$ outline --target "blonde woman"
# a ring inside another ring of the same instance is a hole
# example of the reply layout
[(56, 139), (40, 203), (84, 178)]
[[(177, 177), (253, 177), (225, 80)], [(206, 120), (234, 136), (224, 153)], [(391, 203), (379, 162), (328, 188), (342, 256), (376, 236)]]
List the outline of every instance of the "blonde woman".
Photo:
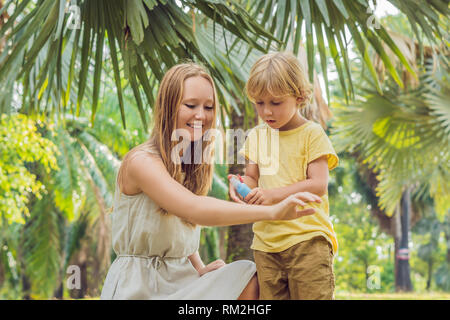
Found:
[[(228, 264), (219, 259), (205, 266), (198, 253), (200, 226), (224, 226), (266, 220), (284, 220), (314, 213), (313, 208), (299, 211), (294, 208), (309, 201), (320, 201), (320, 198), (309, 193), (299, 193), (273, 206), (255, 206), (224, 201), (206, 196), (211, 186), (213, 173), (212, 152), (203, 136), (214, 127), (218, 103), (213, 80), (200, 65), (192, 63), (175, 65), (165, 75), (160, 85), (154, 110), (154, 127), (149, 140), (131, 150), (125, 157), (119, 170), (112, 219), (112, 244), (117, 257), (109, 268), (100, 299), (258, 299), (258, 289), (254, 263), (250, 261), (239, 261)], [(204, 158), (200, 161), (188, 161), (195, 154), (187, 155), (186, 147), (179, 151), (175, 132), (181, 132), (193, 150), (199, 150)]]

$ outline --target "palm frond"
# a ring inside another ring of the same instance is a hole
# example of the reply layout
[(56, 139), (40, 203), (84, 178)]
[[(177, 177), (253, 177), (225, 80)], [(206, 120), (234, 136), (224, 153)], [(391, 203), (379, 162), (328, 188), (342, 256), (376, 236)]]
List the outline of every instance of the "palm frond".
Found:
[(80, 185), (83, 180), (79, 164), (73, 155), (75, 151), (74, 146), (75, 141), (62, 126), (58, 126), (56, 130), (56, 134), (52, 139), (56, 144), (60, 153), (57, 159), (60, 170), (59, 170), (53, 175), (55, 195), (55, 203), (58, 208), (67, 215), (68, 220), (71, 221), (78, 216), (77, 207), (79, 207), (80, 195)]
[(95, 158), (80, 138), (77, 138), (77, 142), (76, 146), (77, 154), (75, 155), (80, 163), (84, 174), (87, 180), (91, 182), (92, 186), (95, 186), (99, 191), (96, 195), (99, 205), (104, 202), (110, 206), (112, 202), (112, 195), (108, 186), (108, 182), (98, 164), (95, 160)]
[[(348, 60), (349, 43), (348, 32), (352, 34), (357, 49), (363, 57), (375, 82), (379, 83), (368, 55), (368, 44), (378, 53), (386, 68), (399, 85), (403, 84), (382, 44), (386, 44), (413, 75), (414, 71), (384, 28), (372, 30), (367, 27), (369, 1), (338, 0), (270, 1), (263, 3), (254, 0), (225, 2), (206, 0), (184, 0), (178, 5), (171, 1), (105, 1), (79, 1), (81, 28), (76, 30), (67, 27), (69, 15), (64, 14), (65, 0), (54, 1), (44, 0), (38, 7), (33, 1), (23, 1), (18, 5), (7, 3), (15, 9), (2, 29), (0, 35), (7, 37), (4, 51), (0, 58), (0, 82), (10, 87), (15, 80), (25, 79), (24, 88), (33, 108), (48, 101), (52, 103), (51, 109), (62, 109), (73, 94), (73, 83), (77, 83), (75, 115), (80, 116), (86, 91), (92, 90), (92, 102), (91, 123), (95, 119), (99, 98), (101, 71), (109, 55), (103, 56), (103, 45), (108, 43), (118, 95), (122, 124), (126, 125), (121, 83), (124, 78), (129, 80), (135, 96), (144, 126), (148, 119), (143, 115), (148, 111), (138, 88), (141, 84), (151, 107), (153, 97), (149, 92), (149, 78), (141, 70), (148, 69), (159, 81), (165, 70), (182, 59), (189, 58), (203, 62), (219, 81), (224, 89), (219, 91), (222, 103), (229, 100), (224, 91), (230, 89), (229, 79), (221, 74), (228, 68), (234, 71), (232, 78), (245, 82), (245, 76), (231, 64), (230, 53), (242, 43), (243, 54), (237, 58), (244, 62), (252, 52), (264, 52), (270, 48), (285, 48), (290, 41), (294, 43), (293, 51), (297, 53), (303, 30), (306, 30), (308, 64), (310, 77), (312, 82), (315, 52), (319, 53), (322, 72), (327, 73), (330, 56), (333, 61), (346, 97), (351, 97), (353, 93)], [(434, 41), (441, 41), (443, 33), (440, 18), (448, 16), (448, 8), (443, 0), (437, 0), (424, 6), (412, 0), (400, 2), (392, 0), (393, 4), (409, 18), (415, 29), (419, 30)], [(213, 43), (220, 40), (220, 33), (229, 35), (221, 37), (226, 47), (219, 52), (227, 57), (219, 64), (200, 47), (197, 22), (205, 20), (213, 22)], [(245, 100), (237, 85), (231, 85), (234, 98)], [(5, 99), (0, 108), (4, 111), (11, 108)], [(123, 29), (116, 21), (124, 22)], [(120, 67), (123, 62), (123, 75)], [(43, 50), (48, 54), (41, 56)], [(26, 8), (28, 14), (22, 14)], [(235, 39), (228, 42), (230, 36)]]
[(114, 193), (115, 187), (115, 178), (117, 174), (120, 164), (120, 162), (110, 150), (107, 146), (103, 144), (96, 140), (93, 136), (86, 132), (82, 132), (78, 137), (79, 141), (85, 146), (87, 151), (92, 155), (95, 161), (96, 165), (99, 169), (104, 177), (109, 189), (109, 193)]
[(62, 269), (63, 273), (67, 268), (70, 260), (76, 252), (76, 251), (80, 249), (80, 245), (81, 239), (85, 236), (86, 230), (88, 226), (88, 212), (90, 211), (86, 211), (80, 215), (78, 219), (74, 221), (68, 226), (64, 243), (64, 259), (62, 265)]
[[(313, 69), (316, 52), (318, 52), (326, 86), (328, 87), (328, 81), (326, 77), (328, 66), (327, 60), (331, 57), (334, 62), (346, 99), (352, 96), (352, 80), (350, 76), (348, 61), (348, 51), (352, 48), (348, 34), (352, 35), (354, 43), (353, 48), (358, 51), (363, 58), (380, 93), (382, 88), (378, 85), (378, 78), (368, 55), (369, 46), (379, 54), (384, 65), (399, 85), (404, 85), (382, 44), (386, 45), (412, 76), (417, 78), (417, 74), (387, 31), (387, 27), (382, 24), (373, 29), (368, 26), (368, 22), (372, 17), (373, 11), (368, 0), (355, 1), (338, 0), (268, 1), (263, 6), (260, 1), (250, 0), (239, 1), (250, 10), (250, 15), (281, 40), (277, 49), (283, 49), (293, 44), (294, 54), (299, 52), (300, 39), (306, 37), (306, 47), (308, 55), (308, 61), (310, 81), (313, 81)], [(408, 17), (410, 22), (415, 28), (417, 39), (421, 39), (420, 31), (424, 33), (431, 42), (438, 44), (444, 40), (445, 31), (439, 25), (440, 19), (448, 21), (448, 6), (445, 1), (437, 1), (432, 4), (424, 5), (412, 0), (406, 1), (389, 1)], [(307, 27), (302, 30), (302, 23)]]
[(43, 298), (51, 297), (58, 279), (61, 258), (60, 241), (60, 232), (59, 228), (61, 216), (53, 208), (52, 198), (51, 194), (46, 197), (39, 200), (34, 204), (30, 219), (25, 227), (23, 242), (23, 252), (26, 269), (26, 273), (32, 284), (32, 292)]

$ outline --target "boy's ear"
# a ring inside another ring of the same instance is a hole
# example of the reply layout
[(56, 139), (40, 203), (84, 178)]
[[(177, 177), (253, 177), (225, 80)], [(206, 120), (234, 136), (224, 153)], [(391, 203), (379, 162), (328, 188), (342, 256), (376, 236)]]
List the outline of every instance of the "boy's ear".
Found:
[(302, 97), (297, 97), (296, 99), (296, 103), (297, 105), (301, 104), (304, 100)]

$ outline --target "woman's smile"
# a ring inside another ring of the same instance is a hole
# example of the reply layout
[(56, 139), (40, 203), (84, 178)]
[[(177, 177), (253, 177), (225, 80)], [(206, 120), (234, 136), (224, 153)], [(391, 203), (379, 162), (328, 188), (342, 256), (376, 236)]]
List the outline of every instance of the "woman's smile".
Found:
[(202, 129), (204, 126), (202, 122), (200, 121), (196, 121), (193, 123), (187, 123), (187, 126), (191, 127), (189, 128), (198, 129)]

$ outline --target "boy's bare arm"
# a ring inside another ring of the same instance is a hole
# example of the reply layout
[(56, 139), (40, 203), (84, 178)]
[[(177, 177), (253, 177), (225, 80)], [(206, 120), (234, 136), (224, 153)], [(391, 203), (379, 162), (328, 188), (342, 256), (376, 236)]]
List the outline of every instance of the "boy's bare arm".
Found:
[(327, 157), (323, 156), (308, 164), (307, 173), (307, 179), (304, 180), (285, 187), (276, 188), (269, 191), (272, 193), (273, 203), (277, 203), (281, 201), (290, 195), (298, 192), (302, 192), (307, 191), (315, 194), (319, 196), (322, 196), (326, 194), (328, 189), (328, 181), (329, 175)]
[(246, 165), (243, 178), (245, 184), (251, 189), (252, 189), (258, 186), (259, 173), (259, 169), (257, 164), (252, 162), (247, 162)]
[(307, 179), (284, 187), (269, 189), (254, 188), (246, 197), (245, 200), (248, 204), (269, 205), (282, 201), (289, 196), (298, 192), (304, 192), (306, 191), (321, 196), (327, 193), (328, 183), (328, 165), (326, 156), (323, 156), (309, 163), (307, 170)]

